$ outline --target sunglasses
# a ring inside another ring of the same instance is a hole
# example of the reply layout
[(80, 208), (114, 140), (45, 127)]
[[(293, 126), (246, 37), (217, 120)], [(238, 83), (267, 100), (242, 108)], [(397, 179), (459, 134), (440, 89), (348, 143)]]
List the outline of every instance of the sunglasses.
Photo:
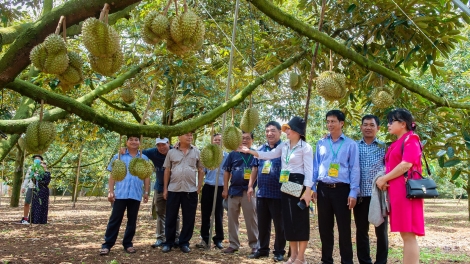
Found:
[(401, 122), (401, 120), (396, 119), (392, 119), (388, 121), (388, 125), (392, 125), (394, 121), (395, 122), (396, 121)]

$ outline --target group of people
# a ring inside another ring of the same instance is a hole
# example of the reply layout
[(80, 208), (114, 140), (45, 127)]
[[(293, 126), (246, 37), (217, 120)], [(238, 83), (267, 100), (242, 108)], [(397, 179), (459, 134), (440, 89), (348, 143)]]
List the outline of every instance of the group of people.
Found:
[[(374, 228), (377, 239), (377, 250), (375, 263), (386, 263), (388, 255), (388, 217), (390, 217), (390, 228), (392, 232), (399, 232), (404, 242), (403, 263), (419, 263), (419, 249), (416, 236), (424, 236), (424, 204), (422, 199), (406, 199), (403, 173), (411, 169), (421, 171), (421, 144), (419, 138), (414, 132), (416, 125), (410, 112), (404, 109), (390, 111), (387, 117), (389, 133), (397, 136), (397, 140), (388, 147), (376, 137), (380, 124), (379, 117), (372, 115), (363, 116), (361, 125), (362, 139), (356, 142), (342, 133), (346, 115), (338, 110), (331, 110), (326, 115), (326, 125), (329, 133), (317, 142), (315, 150), (306, 141), (306, 121), (297, 116), (282, 126), (277, 122), (271, 121), (265, 125), (266, 142), (256, 150), (251, 148), (254, 138), (253, 133), (243, 132), (241, 146), (235, 151), (225, 154), (219, 169), (207, 170), (202, 166), (198, 149), (192, 145), (192, 133), (187, 133), (178, 137), (178, 142), (171, 148), (167, 138), (157, 138), (156, 147), (139, 152), (139, 137), (128, 136), (125, 150), (120, 159), (128, 165), (133, 156), (151, 160), (156, 167), (155, 201), (157, 213), (156, 241), (151, 247), (161, 247), (163, 253), (170, 252), (175, 246), (185, 253), (190, 253), (189, 242), (193, 235), (198, 197), (201, 192), (201, 241), (195, 247), (207, 248), (211, 238), (214, 246), (229, 255), (240, 249), (239, 232), (239, 217), (242, 210), (251, 253), (248, 258), (269, 257), (270, 251), (271, 227), (274, 223), (275, 240), (273, 253), (275, 262), (285, 260), (287, 240), (290, 253), (285, 263), (306, 263), (305, 252), (310, 236), (310, 218), (308, 208), (312, 202), (317, 204), (319, 232), (321, 241), (321, 263), (333, 263), (334, 233), (335, 218), (338, 228), (341, 263), (353, 263), (353, 250), (351, 238), (351, 215), (353, 210), (356, 229), (357, 256), (359, 263), (371, 263), (368, 214), (373, 191), (389, 191), (389, 216), (383, 214), (383, 222)], [(122, 182), (114, 182), (110, 176), (108, 200), (114, 204), (100, 253), (106, 256), (115, 243), (124, 212), (127, 208), (128, 220), (123, 242), (124, 250), (129, 253), (136, 253), (132, 243), (140, 201), (148, 202), (149, 180), (143, 181), (129, 173)], [(227, 208), (229, 246), (225, 248), (222, 244), (224, 237), (223, 220), (224, 202)], [(210, 223), (214, 196), (216, 198), (214, 215), (215, 235), (209, 238)], [(213, 143), (220, 144), (222, 135), (216, 133), (212, 138)], [(286, 134), (287, 140), (281, 141), (281, 131)], [(181, 207), (182, 224), (180, 229), (179, 211)], [(110, 164), (119, 156), (115, 155)]]

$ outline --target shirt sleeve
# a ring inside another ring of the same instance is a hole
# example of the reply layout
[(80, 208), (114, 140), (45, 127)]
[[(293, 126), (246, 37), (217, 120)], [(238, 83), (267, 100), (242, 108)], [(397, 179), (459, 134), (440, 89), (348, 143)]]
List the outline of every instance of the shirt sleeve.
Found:
[(25, 178), (22, 184), (21, 188), (24, 189), (26, 189), (30, 186), (28, 186), (30, 179), (31, 167), (29, 167), (26, 173)]
[(204, 168), (202, 163), (200, 159), (200, 153), (199, 149), (195, 149), (197, 150), (196, 153), (197, 156), (196, 161), (196, 167), (199, 168)]
[(420, 146), (420, 142), (418, 136), (413, 134), (407, 139), (405, 139), (402, 160), (403, 161), (411, 163), (414, 165), (416, 165), (420, 163), (421, 155), (422, 155)]
[(357, 196), (360, 191), (360, 172), (359, 155), (359, 151), (358, 146), (356, 142), (353, 142), (350, 146), (349, 150), (350, 152), (349, 166), (350, 180), (350, 190), (349, 197), (357, 198)]
[(317, 142), (316, 148), (315, 155), (313, 159), (313, 166), (312, 189), (315, 193), (317, 191), (316, 184), (317, 186), (318, 177), (320, 156), (319, 151), (319, 142)]
[(171, 156), (172, 150), (170, 149), (167, 154), (165, 158), (165, 160), (163, 166), (165, 168), (171, 168)]
[(231, 162), (232, 154), (234, 152), (230, 152), (232, 153), (229, 153), (225, 161), (223, 166), (225, 170), (225, 171), (230, 172), (232, 171), (231, 163), (233, 162)]
[(112, 163), (113, 165), (114, 160), (116, 160), (118, 156), (118, 154), (115, 154), (108, 165), (107, 170), (111, 172), (112, 168)]
[(313, 151), (311, 147), (308, 143), (304, 142), (306, 143), (306, 147), (303, 148), (303, 154), (302, 152), (303, 157), (304, 171), (305, 178), (304, 176), (304, 186), (312, 186), (313, 184)]
[(284, 145), (284, 144), (281, 143), (273, 150), (267, 152), (265, 151), (257, 151), (258, 155), (259, 155), (258, 159), (270, 160), (273, 159), (278, 158), (280, 157), (282, 153), (282, 149)]

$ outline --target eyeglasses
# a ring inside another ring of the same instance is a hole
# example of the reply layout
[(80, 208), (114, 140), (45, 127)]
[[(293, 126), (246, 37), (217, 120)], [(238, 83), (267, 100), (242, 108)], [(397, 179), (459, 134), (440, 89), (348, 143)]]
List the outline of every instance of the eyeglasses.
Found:
[(401, 122), (401, 120), (393, 119), (392, 119), (388, 121), (388, 125), (392, 125), (394, 121), (395, 122), (396, 121)]

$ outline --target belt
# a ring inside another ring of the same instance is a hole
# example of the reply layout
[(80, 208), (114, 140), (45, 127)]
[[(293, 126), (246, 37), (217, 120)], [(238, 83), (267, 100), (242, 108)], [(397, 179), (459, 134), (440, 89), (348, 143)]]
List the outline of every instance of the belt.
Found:
[(320, 185), (322, 185), (328, 188), (336, 188), (342, 186), (350, 185), (351, 184), (343, 183), (331, 183), (333, 184), (325, 183), (320, 181), (319, 184)]

